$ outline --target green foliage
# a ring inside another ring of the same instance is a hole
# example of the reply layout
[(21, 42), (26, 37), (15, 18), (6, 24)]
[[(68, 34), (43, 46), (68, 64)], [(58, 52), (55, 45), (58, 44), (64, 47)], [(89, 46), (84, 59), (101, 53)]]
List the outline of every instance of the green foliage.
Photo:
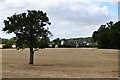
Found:
[(7, 44), (8, 40), (8, 39), (3, 38), (3, 40), (1, 37), (2, 43), (3, 44)]
[(12, 48), (12, 45), (15, 44), (16, 38), (14, 37), (9, 39), (1, 38), (2, 40), (2, 44), (6, 44), (2, 47), (5, 48)]
[(41, 39), (38, 44), (39, 48), (44, 48), (48, 47), (50, 40), (51, 39), (47, 38), (45, 39)]
[(87, 41), (94, 42), (92, 37), (88, 37), (82, 38), (83, 37), (79, 38), (75, 38), (65, 39), (68, 40), (76, 40)]
[(101, 26), (98, 30), (98, 31), (93, 32), (93, 36), (92, 34), (94, 41), (96, 41), (98, 43), (98, 47), (101, 48), (118, 48), (116, 49), (120, 48), (120, 42), (119, 44), (120, 36), (120, 21), (115, 23), (114, 25), (112, 21), (108, 22), (110, 23), (105, 23), (108, 25), (101, 25)]
[[(33, 10), (28, 10), (27, 13), (15, 14), (13, 16), (9, 17), (7, 17), (7, 20), (4, 20), (5, 28), (4, 26), (3, 31), (6, 31), (8, 33), (12, 33), (12, 32), (16, 34), (16, 42), (15, 40), (16, 45), (20, 48), (30, 47), (30, 45), (33, 45), (31, 46), (35, 48), (37, 47), (41, 47), (37, 44), (39, 43), (43, 41), (41, 40), (45, 40), (49, 38), (49, 36), (53, 36), (52, 35), (48, 28), (44, 28), (44, 26), (48, 25), (46, 24), (50, 25), (51, 23), (49, 22), (49, 18), (48, 18), (46, 13), (42, 13), (44, 12), (37, 10), (39, 11)], [(10, 44), (12, 41), (11, 40), (7, 43)]]
[(109, 32), (109, 36), (108, 36), (110, 40), (110, 44), (112, 48), (119, 48), (120, 50), (120, 21), (118, 22), (116, 22), (111, 28)]
[(16, 40), (16, 37), (12, 37), (14, 38), (10, 38), (9, 41), (8, 39), (6, 45), (11, 45), (15, 44)]
[(61, 44), (61, 40), (58, 38), (56, 39), (53, 40), (53, 41), (56, 45), (60, 45)]

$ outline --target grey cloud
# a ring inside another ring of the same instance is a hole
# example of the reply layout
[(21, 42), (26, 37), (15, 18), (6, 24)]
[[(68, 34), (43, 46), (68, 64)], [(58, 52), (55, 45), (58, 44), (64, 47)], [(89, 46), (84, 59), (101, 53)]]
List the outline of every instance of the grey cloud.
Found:
[[(93, 10), (86, 10), (87, 7), (83, 6), (84, 8), (82, 11), (80, 8), (80, 11), (75, 12), (71, 10), (70, 9), (69, 7), (71, 6), (65, 6), (61, 4), (59, 5), (58, 5), (49, 10), (48, 12), (53, 15), (50, 17), (52, 17), (56, 19), (59, 19), (60, 22), (60, 20), (63, 21), (69, 21), (67, 22), (71, 23), (75, 24), (73, 23), (87, 25), (87, 24), (90, 25), (88, 24), (97, 25), (101, 23), (106, 22), (112, 18), (112, 16), (110, 15), (105, 15), (105, 13), (100, 13), (100, 11), (99, 11), (94, 14), (92, 14), (89, 12)], [(79, 5), (81, 5), (80, 3)], [(91, 7), (90, 5), (89, 7)], [(85, 13), (82, 13), (83, 12)]]
[[(81, 10), (82, 11), (75, 11), (75, 12), (69, 8), (72, 6), (61, 4), (58, 5), (53, 7), (50, 7), (52, 8), (48, 10), (48, 15), (50, 16), (50, 20), (51, 18), (53, 25), (52, 23), (51, 31), (52, 29), (54, 33), (52, 34), (56, 37), (58, 37), (58, 35), (61, 37), (65, 37), (80, 36), (91, 36), (93, 31), (97, 30), (98, 28), (98, 26), (99, 28), (101, 24), (104, 24), (109, 21), (113, 18), (113, 15), (109, 14), (110, 13), (106, 14), (108, 12), (106, 11), (105, 10), (106, 13), (103, 12), (98, 10), (97, 12), (93, 13), (89, 12), (93, 9), (87, 9), (88, 7), (92, 7), (91, 5), (89, 6), (89, 4), (87, 8), (85, 4), (84, 6), (82, 3), (82, 9), (81, 8), (77, 10)], [(98, 9), (100, 8), (95, 5)]]

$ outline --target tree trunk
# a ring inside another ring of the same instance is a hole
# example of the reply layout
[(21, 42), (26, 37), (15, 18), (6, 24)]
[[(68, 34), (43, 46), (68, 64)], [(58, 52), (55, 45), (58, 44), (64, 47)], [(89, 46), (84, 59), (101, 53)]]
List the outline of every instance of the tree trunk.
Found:
[(30, 48), (30, 55), (29, 64), (34, 64), (34, 56), (33, 45), (31, 43)]

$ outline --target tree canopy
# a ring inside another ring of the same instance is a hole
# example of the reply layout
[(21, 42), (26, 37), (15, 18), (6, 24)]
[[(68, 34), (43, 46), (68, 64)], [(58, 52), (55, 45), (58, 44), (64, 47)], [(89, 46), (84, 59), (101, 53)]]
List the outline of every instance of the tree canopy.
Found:
[(99, 49), (100, 48), (113, 48), (117, 49), (120, 48), (120, 42), (119, 44), (120, 36), (120, 21), (119, 21), (115, 23), (114, 24), (111, 20), (108, 24), (107, 22), (106, 25), (101, 25), (101, 27), (96, 31), (94, 31), (92, 36), (93, 36), (94, 41), (97, 41)]
[(60, 45), (61, 43), (61, 42), (60, 38), (56, 38), (58, 39), (55, 39), (51, 42), (53, 42), (57, 45)]
[(16, 14), (12, 15), (14, 16), (8, 17), (7, 16), (7, 20), (4, 20), (5, 28), (4, 26), (3, 31), (7, 31), (5, 32), (10, 33), (14, 32), (16, 35), (16, 40), (17, 38), (16, 42), (17, 46), (23, 46), (24, 44), (29, 45), (31, 44), (29, 43), (32, 43), (34, 47), (42, 47), (38, 45), (37, 45), (40, 40), (44, 40), (44, 39), (48, 38), (49, 33), (51, 36), (51, 32), (47, 29), (49, 28), (45, 29), (44, 26), (46, 26), (48, 23), (50, 26), (51, 22), (50, 24), (49, 19), (46, 15), (48, 14), (41, 12), (43, 11), (28, 10), (28, 13)]

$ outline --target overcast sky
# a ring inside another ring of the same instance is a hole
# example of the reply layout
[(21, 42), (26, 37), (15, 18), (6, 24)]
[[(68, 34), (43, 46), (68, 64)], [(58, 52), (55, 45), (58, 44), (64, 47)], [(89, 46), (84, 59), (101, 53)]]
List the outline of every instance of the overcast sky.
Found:
[(83, 37), (91, 37), (93, 32), (99, 28), (101, 24), (105, 24), (110, 21), (116, 22), (118, 19), (118, 3), (116, 2), (98, 2), (94, 0), (0, 0), (0, 37), (6, 38), (10, 38), (16, 35), (12, 34), (6, 34), (6, 33), (1, 31), (4, 26), (3, 21), (4, 20), (8, 17), (16, 13), (20, 13), (25, 12), (28, 10), (41, 10), (45, 12), (46, 12), (50, 19), (50, 22), (53, 24), (49, 26), (50, 30), (51, 31), (53, 35), (52, 39), (57, 38), (66, 38)]

